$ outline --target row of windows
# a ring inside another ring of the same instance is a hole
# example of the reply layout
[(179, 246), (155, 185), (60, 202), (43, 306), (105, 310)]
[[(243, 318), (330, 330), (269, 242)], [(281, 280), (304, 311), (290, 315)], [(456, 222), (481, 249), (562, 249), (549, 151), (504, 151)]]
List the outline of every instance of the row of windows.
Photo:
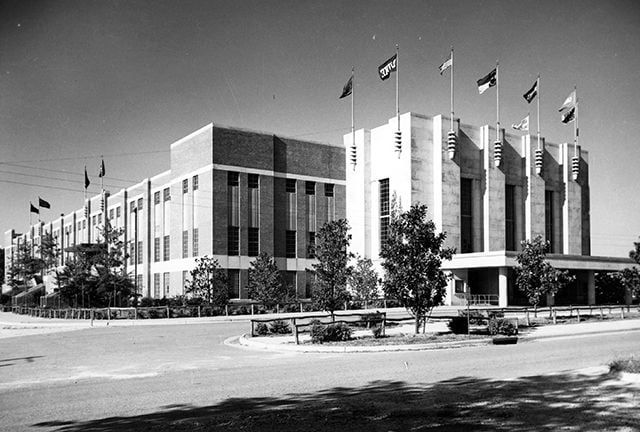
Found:
[[(297, 181), (294, 179), (286, 179), (286, 184), (285, 191), (288, 193), (296, 193), (296, 189)], [(316, 183), (312, 181), (305, 181), (305, 195), (315, 195)], [(324, 193), (325, 197), (334, 197), (334, 184), (326, 183), (324, 185)]]

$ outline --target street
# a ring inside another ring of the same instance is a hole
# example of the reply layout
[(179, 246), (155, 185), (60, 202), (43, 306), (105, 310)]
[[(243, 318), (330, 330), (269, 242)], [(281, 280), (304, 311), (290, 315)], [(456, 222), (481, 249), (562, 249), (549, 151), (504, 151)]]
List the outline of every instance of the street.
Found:
[[(463, 411), (472, 406), (491, 408), (496, 402), (502, 411), (522, 397), (524, 402), (538, 399), (531, 409), (545, 409), (546, 398), (564, 389), (569, 390), (566, 403), (576, 403), (590, 387), (603, 389), (602, 376), (578, 377), (566, 371), (605, 365), (617, 357), (638, 353), (640, 332), (634, 332), (532, 341), (510, 346), (486, 346), (413, 352), (326, 354), (260, 352), (223, 344), (225, 339), (247, 332), (248, 322), (181, 325), (106, 327), (0, 340), (0, 398), (2, 430), (146, 430), (208, 430), (214, 426), (222, 430), (268, 430), (277, 422), (279, 430), (323, 430), (341, 428), (341, 422), (354, 416), (365, 419), (361, 430), (400, 424), (395, 430), (404, 430), (425, 415), (433, 417), (435, 411), (444, 409), (450, 422), (474, 421), (474, 414)], [(623, 412), (597, 418), (583, 417), (579, 422), (618, 421), (629, 428), (638, 415), (637, 390), (628, 396), (637, 403)], [(529, 430), (519, 423), (524, 417), (510, 415), (505, 418), (498, 417), (508, 430)], [(404, 409), (417, 409), (417, 400), (422, 411), (397, 419), (391, 414)], [(586, 407), (578, 405), (555, 420), (557, 425)], [(549, 413), (523, 410), (534, 420)], [(501, 428), (494, 415), (488, 431)], [(621, 389), (606, 385), (616, 396)], [(456, 403), (464, 403), (466, 408), (454, 408)], [(320, 416), (320, 406), (330, 410)], [(624, 402), (618, 399), (612, 409)], [(597, 406), (590, 401), (589, 410)], [(557, 372), (556, 377), (543, 375)]]

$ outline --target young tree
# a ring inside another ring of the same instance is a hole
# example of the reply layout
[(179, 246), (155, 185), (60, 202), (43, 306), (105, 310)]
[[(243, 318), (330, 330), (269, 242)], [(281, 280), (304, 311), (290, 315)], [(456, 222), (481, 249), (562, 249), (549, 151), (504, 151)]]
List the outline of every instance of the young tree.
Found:
[(9, 270), (10, 281), (9, 284), (14, 288), (25, 284), (35, 276), (40, 274), (44, 266), (42, 259), (34, 256), (32, 246), (27, 242), (23, 241), (18, 243), (12, 264)]
[(51, 269), (57, 266), (60, 255), (60, 248), (58, 247), (56, 239), (52, 233), (48, 232), (43, 234), (38, 249), (41, 258), (43, 262), (44, 269)]
[(346, 287), (348, 277), (352, 270), (348, 263), (354, 255), (347, 250), (352, 235), (348, 234), (349, 226), (347, 220), (341, 219), (325, 223), (320, 229), (315, 238), (316, 242), (314, 253), (318, 263), (313, 265), (314, 272), (316, 277), (313, 286), (312, 299), (315, 306), (322, 310), (330, 313), (333, 321), (335, 310), (341, 307), (350, 297)]
[(263, 251), (252, 263), (248, 273), (248, 294), (250, 298), (261, 302), (266, 308), (270, 309), (274, 307), (279, 303), (287, 301), (288, 294), (286, 285), (282, 279), (281, 274), (275, 262), (271, 256)]
[(217, 260), (205, 255), (200, 258), (196, 258), (196, 267), (190, 272), (191, 276), (191, 280), (187, 281), (185, 292), (194, 296), (203, 298), (206, 303), (217, 306), (221, 308), (228, 304), (229, 299), (228, 286), (228, 279), (225, 271), (222, 269)]
[(377, 298), (378, 290), (378, 275), (374, 268), (371, 259), (367, 258), (357, 257), (356, 264), (348, 280), (352, 292), (356, 298), (367, 301)]
[(383, 283), (383, 288), (386, 296), (398, 299), (403, 306), (415, 317), (415, 332), (419, 333), (421, 325), (433, 308), (443, 304), (447, 283), (450, 277), (441, 268), (442, 260), (450, 260), (455, 250), (450, 248), (442, 247), (446, 238), (446, 233), (436, 233), (433, 221), (427, 219), (427, 206), (415, 203), (407, 212), (400, 213), (394, 209), (389, 225), (387, 242), (382, 246), (380, 255), (383, 259), (382, 266), (385, 272)]
[(515, 267), (516, 276), (516, 284), (519, 289), (526, 294), (530, 304), (536, 307), (539, 305), (541, 299), (548, 294), (555, 294), (557, 291), (573, 281), (574, 277), (569, 275), (569, 271), (561, 271), (556, 269), (549, 263), (545, 259), (550, 245), (548, 241), (544, 241), (539, 234), (535, 239), (522, 241), (523, 250), (517, 255), (516, 260), (519, 265)]

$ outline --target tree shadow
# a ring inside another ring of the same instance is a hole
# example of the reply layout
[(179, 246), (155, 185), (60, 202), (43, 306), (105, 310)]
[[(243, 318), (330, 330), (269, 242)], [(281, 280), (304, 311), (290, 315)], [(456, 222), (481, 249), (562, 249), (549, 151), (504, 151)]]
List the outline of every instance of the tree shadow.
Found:
[(352, 431), (453, 431), (458, 430), (495, 431), (570, 430), (574, 431), (615, 430), (640, 431), (640, 387), (624, 383), (609, 375), (585, 375), (565, 373), (527, 377), (510, 380), (491, 380), (468, 377), (461, 377), (432, 384), (415, 384), (398, 381), (375, 381), (359, 388), (337, 387), (313, 393), (291, 394), (275, 397), (232, 398), (208, 407), (176, 404), (167, 406), (156, 412), (137, 416), (113, 417), (77, 422), (61, 420), (38, 423), (32, 426), (52, 428), (61, 432), (84, 431), (102, 432), (109, 431), (176, 430), (202, 431), (207, 430), (294, 431), (347, 430)]

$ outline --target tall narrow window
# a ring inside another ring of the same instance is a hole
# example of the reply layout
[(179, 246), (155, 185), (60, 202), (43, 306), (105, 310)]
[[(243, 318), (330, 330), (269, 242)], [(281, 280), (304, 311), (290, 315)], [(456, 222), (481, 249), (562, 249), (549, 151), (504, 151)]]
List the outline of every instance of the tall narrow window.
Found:
[(195, 257), (199, 256), (199, 233), (198, 228), (194, 228), (193, 230), (192, 241), (193, 245), (192, 246), (192, 256)]
[(460, 195), (460, 203), (461, 207), (460, 210), (461, 232), (461, 253), (469, 253), (473, 251), (473, 196), (472, 191), (473, 183), (472, 179), (465, 178), (461, 178), (460, 183), (461, 190)]
[(324, 193), (326, 202), (327, 220), (329, 223), (335, 219), (335, 211), (334, 188), (334, 184), (324, 184)]
[(388, 231), (390, 215), (389, 190), (389, 179), (383, 179), (379, 181), (380, 223), (380, 247), (384, 246), (387, 242), (388, 238)]
[(259, 192), (259, 174), (248, 174), (248, 183), (249, 217), (248, 224), (249, 222), (248, 235), (248, 256), (257, 256), (259, 253), (259, 211), (260, 207)]
[(308, 231), (307, 248), (307, 257), (310, 258), (314, 258), (315, 256), (315, 238), (316, 234), (314, 231), (310, 231), (309, 233)]
[(156, 205), (160, 204), (160, 193), (161, 192), (157, 191), (155, 192), (154, 193), (154, 205)]
[(287, 224), (287, 229), (285, 235), (285, 256), (288, 258), (294, 258), (297, 256), (296, 249), (297, 214), (297, 204), (296, 183), (296, 179), (286, 179), (287, 204), (287, 213), (288, 217)]
[(516, 250), (516, 244), (515, 237), (516, 239), (515, 224), (515, 185), (506, 185), (505, 192), (505, 244), (506, 250), (512, 251)]
[(227, 274), (228, 276), (228, 288), (229, 298), (232, 299), (240, 298), (240, 275), (239, 270), (235, 269), (229, 269)]
[(182, 190), (183, 194), (184, 194), (188, 193), (189, 189), (188, 179), (184, 179), (182, 182)]
[(163, 297), (167, 297), (169, 296), (170, 288), (170, 273), (168, 272), (164, 272), (163, 275)]
[(259, 228), (248, 227), (248, 256), (255, 256), (259, 255)]
[(188, 255), (188, 230), (184, 230), (182, 234), (182, 257), (187, 259)]
[(165, 235), (163, 240), (163, 260), (166, 261), (170, 260), (170, 237), (169, 235)]
[(136, 280), (137, 285), (136, 287), (137, 293), (141, 293), (144, 292), (144, 279), (142, 274), (138, 274)]
[(239, 228), (240, 224), (239, 209), (239, 172), (228, 172), (228, 255), (239, 255), (240, 251), (239, 244)]
[(545, 193), (545, 240), (549, 242), (550, 246), (549, 253), (555, 253), (554, 242), (554, 226), (553, 222), (554, 202), (554, 192), (550, 190), (546, 190)]
[(163, 191), (163, 201), (170, 201), (171, 197), (170, 190), (170, 188), (165, 188)]
[(296, 258), (296, 231), (288, 230), (287, 229), (286, 234), (285, 254), (287, 258)]
[(156, 262), (160, 261), (160, 239), (159, 237), (155, 237), (154, 240), (154, 262)]
[(192, 178), (192, 190), (194, 190), (194, 191), (199, 189), (199, 179), (198, 175), (194, 175)]
[(158, 273), (154, 273), (154, 298), (158, 299), (159, 297), (160, 299), (160, 274)]
[(137, 252), (137, 262), (138, 264), (142, 264), (143, 262), (143, 243), (142, 241), (138, 241)]

